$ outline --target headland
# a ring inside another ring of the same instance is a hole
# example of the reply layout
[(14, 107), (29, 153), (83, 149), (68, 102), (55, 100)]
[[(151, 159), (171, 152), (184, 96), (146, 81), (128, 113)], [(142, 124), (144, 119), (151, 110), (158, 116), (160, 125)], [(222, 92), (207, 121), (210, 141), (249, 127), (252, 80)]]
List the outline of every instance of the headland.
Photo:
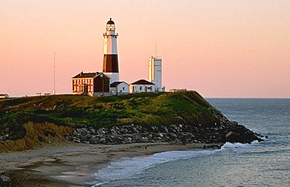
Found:
[(66, 95), (30, 97), (0, 100), (0, 129), (1, 175), (0, 184), (6, 186), (58, 186), (83, 185), (83, 181), (88, 181), (91, 173), (97, 170), (110, 161), (124, 157), (138, 156), (172, 150), (183, 150), (195, 148), (218, 148), (226, 142), (250, 143), (255, 140), (260, 141), (259, 135), (251, 131), (238, 123), (229, 121), (221, 112), (214, 108), (195, 91), (168, 93), (143, 93), (130, 95), (103, 97), (97, 97)]

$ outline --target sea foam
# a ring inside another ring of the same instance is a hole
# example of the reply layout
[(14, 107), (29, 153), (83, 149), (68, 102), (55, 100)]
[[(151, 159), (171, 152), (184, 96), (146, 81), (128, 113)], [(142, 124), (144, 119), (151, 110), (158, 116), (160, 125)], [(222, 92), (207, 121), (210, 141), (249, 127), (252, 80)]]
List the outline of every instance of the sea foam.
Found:
[(122, 179), (134, 178), (134, 176), (138, 175), (143, 171), (156, 165), (177, 160), (184, 159), (189, 159), (189, 158), (211, 154), (220, 150), (214, 149), (210, 150), (198, 150), (176, 151), (170, 151), (159, 153), (154, 154), (150, 156), (129, 158), (123, 160), (110, 163), (108, 166), (100, 170), (94, 174), (95, 177), (98, 182), (93, 187), (99, 186), (110, 181)]
[(150, 156), (142, 157), (124, 158), (123, 160), (112, 162), (106, 167), (100, 170), (96, 173), (92, 175), (94, 175), (97, 182), (93, 187), (101, 186), (102, 184), (107, 183), (111, 181), (123, 179), (131, 179), (141, 173), (145, 170), (160, 164), (177, 160), (185, 159), (189, 159), (194, 157), (210, 155), (211, 154), (222, 151), (244, 151), (253, 145), (249, 144), (235, 143), (230, 143), (226, 142), (220, 149), (191, 150), (181, 151), (170, 151), (158, 153), (154, 154)]

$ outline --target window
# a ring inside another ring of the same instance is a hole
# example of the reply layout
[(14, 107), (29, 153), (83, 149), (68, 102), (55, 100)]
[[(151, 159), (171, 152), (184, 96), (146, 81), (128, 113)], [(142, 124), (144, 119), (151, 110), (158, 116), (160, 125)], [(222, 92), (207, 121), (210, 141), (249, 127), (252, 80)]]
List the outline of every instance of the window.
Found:
[(125, 89), (125, 87), (123, 87), (123, 92)]
[(140, 86), (140, 90), (142, 90), (142, 86)]

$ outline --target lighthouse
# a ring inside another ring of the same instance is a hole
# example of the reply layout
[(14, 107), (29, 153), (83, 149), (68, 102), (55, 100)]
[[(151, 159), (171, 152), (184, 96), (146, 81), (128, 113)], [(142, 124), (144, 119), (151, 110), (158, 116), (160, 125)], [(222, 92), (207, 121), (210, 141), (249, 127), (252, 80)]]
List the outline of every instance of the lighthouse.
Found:
[(110, 18), (106, 25), (106, 31), (107, 32), (103, 33), (104, 39), (104, 48), (103, 67), (103, 73), (109, 77), (110, 79), (110, 84), (115, 82), (119, 81), (119, 66), (118, 62), (117, 43), (117, 39), (118, 35), (115, 31), (115, 25), (114, 21)]

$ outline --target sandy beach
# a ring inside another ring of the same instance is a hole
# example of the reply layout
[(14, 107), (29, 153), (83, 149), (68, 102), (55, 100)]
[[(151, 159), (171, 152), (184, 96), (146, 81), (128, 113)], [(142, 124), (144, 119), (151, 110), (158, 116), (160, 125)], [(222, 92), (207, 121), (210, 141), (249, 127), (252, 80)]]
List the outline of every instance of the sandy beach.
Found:
[(194, 144), (180, 145), (164, 143), (133, 144), (115, 145), (102, 145), (80, 144), (66, 142), (55, 145), (47, 145), (33, 149), (19, 152), (3, 153), (0, 154), (0, 171), (3, 175), (11, 177), (13, 184), (19, 186), (28, 186), (32, 187), (37, 186), (67, 186), (71, 187), (76, 186), (91, 186), (85, 183), (95, 180), (91, 174), (92, 174), (108, 164), (112, 161), (137, 156), (144, 156), (153, 154), (159, 152), (174, 150), (184, 150), (201, 148), (206, 144), (198, 143)]

